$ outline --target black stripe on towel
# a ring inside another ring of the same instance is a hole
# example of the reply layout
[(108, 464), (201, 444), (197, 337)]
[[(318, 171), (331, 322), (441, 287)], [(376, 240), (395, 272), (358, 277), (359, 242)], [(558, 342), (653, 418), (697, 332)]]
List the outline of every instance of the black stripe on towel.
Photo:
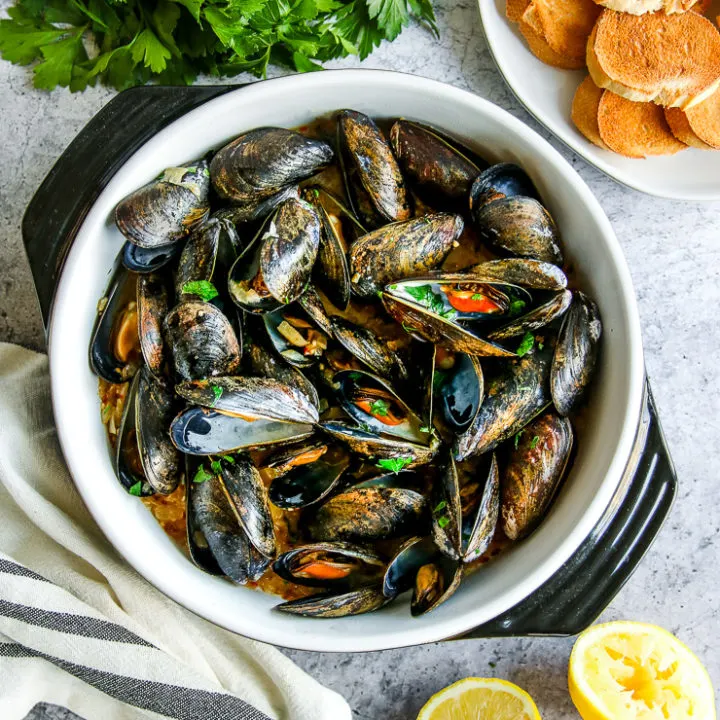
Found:
[(49, 582), (47, 579), (23, 566), (4, 558), (0, 558), (0, 573), (2, 573), (28, 577), (37, 580), (45, 582)]
[(56, 631), (106, 641), (137, 645), (147, 647), (155, 646), (118, 624), (108, 621), (80, 615), (43, 610), (44, 609), (13, 603), (0, 599), (0, 615), (22, 621), (29, 624), (50, 629)]
[(39, 658), (49, 662), (108, 695), (127, 704), (180, 720), (271, 720), (266, 715), (235, 696), (138, 679), (106, 672), (68, 662), (17, 644), (7, 643), (0, 643), (0, 656), (22, 658)]

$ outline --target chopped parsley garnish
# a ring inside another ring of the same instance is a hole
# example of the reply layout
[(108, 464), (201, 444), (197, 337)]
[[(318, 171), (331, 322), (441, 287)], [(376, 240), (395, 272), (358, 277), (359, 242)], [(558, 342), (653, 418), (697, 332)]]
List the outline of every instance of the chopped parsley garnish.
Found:
[(219, 460), (215, 460), (210, 463), (211, 470), (214, 475), (218, 475), (222, 473), (222, 468), (221, 461)]
[(418, 286), (405, 286), (405, 292), (420, 304), (429, 309), (432, 313), (449, 320), (454, 319), (457, 315), (457, 311), (453, 309), (446, 309), (443, 297), (439, 294), (434, 292), (431, 285), (422, 285)]
[(524, 430), (520, 430), (514, 437), (514, 448), (517, 449), (521, 438), (524, 433)]
[(471, 300), (476, 301), (480, 301), (485, 299), (485, 295), (481, 293), (476, 293), (471, 296)]
[(538, 349), (542, 351), (544, 348), (544, 344), (543, 342), (539, 342), (537, 343)]
[(442, 516), (437, 519), (437, 522), (440, 528), (445, 528), (450, 522), (450, 518), (447, 516)]
[(404, 322), (403, 321), (402, 326), (402, 327), (405, 332), (409, 334), (415, 333), (416, 329), (412, 326), (409, 325)]
[(535, 435), (532, 439), (530, 445), (530, 449), (535, 449), (537, 446), (540, 440), (539, 436)]
[(215, 385), (209, 385), (213, 393), (214, 398), (211, 404), (211, 407), (215, 407), (216, 403), (219, 401), (222, 396), (224, 391), (222, 387)]
[(413, 457), (399, 457), (397, 458), (381, 459), (377, 462), (377, 466), (381, 468), (397, 474), (413, 462)]
[(370, 411), (372, 415), (384, 417), (388, 415), (390, 407), (389, 403), (387, 401), (380, 399), (376, 399), (370, 406)]
[(350, 379), (354, 381), (358, 381), (358, 380), (362, 379), (362, 374), (358, 372), (351, 372), (349, 375)]
[(200, 299), (207, 302), (213, 299), (219, 295), (218, 291), (213, 284), (213, 283), (207, 280), (189, 281), (182, 286), (182, 292), (185, 294), (197, 295)]
[(139, 481), (129, 487), (128, 491), (130, 495), (140, 497), (142, 494), (142, 481)]
[(212, 479), (213, 475), (207, 471), (202, 464), (198, 469), (196, 473), (193, 478), (193, 483), (202, 483), (210, 479)]
[(425, 425), (424, 425), (419, 428), (420, 432), (425, 433), (430, 433), (433, 431), (432, 430), (429, 426)]
[(235, 464), (235, 460), (232, 456), (228, 455), (220, 455), (221, 459), (229, 463), (230, 464)]
[(440, 501), (433, 511), (434, 513), (438, 513), (440, 512), (447, 506), (447, 502), (444, 500)]
[(522, 312), (526, 305), (525, 300), (517, 299), (512, 301), (509, 308), (509, 312), (510, 316), (514, 316), (518, 315)]
[(522, 339), (518, 348), (516, 352), (518, 357), (522, 357), (532, 350), (535, 342), (535, 336), (530, 332), (526, 332)]

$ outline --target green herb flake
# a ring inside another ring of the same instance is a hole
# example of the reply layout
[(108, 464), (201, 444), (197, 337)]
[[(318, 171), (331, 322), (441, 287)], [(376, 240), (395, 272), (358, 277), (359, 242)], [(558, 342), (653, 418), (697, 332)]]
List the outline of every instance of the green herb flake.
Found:
[(521, 341), (516, 353), (518, 357), (522, 357), (532, 350), (535, 343), (535, 339), (534, 335), (530, 332), (526, 332)]
[(219, 293), (212, 282), (205, 280), (189, 281), (183, 285), (182, 290), (183, 294), (187, 294), (194, 295), (207, 302), (213, 299), (219, 295)]
[(524, 430), (520, 430), (514, 437), (514, 448), (518, 450), (519, 443), (521, 438), (524, 433)]
[(362, 374), (358, 372), (350, 372), (349, 374), (349, 378), (354, 381), (356, 382), (362, 379)]
[(445, 509), (446, 505), (447, 507), (447, 503), (445, 500), (441, 500), (435, 508), (433, 512), (438, 513)]
[(128, 494), (139, 497), (142, 495), (142, 481), (139, 481), (134, 484), (128, 488)]
[(424, 425), (419, 428), (420, 432), (427, 434), (431, 433), (432, 431), (433, 430), (429, 427), (430, 426)]
[(516, 316), (520, 314), (526, 306), (526, 301), (519, 299), (517, 299), (512, 301), (509, 308), (509, 312), (510, 316)]
[(450, 518), (447, 516), (442, 516), (437, 519), (437, 523), (439, 527), (444, 529), (450, 522)]
[(390, 406), (388, 402), (382, 399), (376, 399), (370, 406), (370, 411), (372, 415), (377, 416), (383, 417), (387, 416), (389, 412)]
[(532, 439), (530, 445), (530, 449), (535, 449), (537, 446), (540, 440), (539, 436), (535, 435)]
[(210, 479), (214, 476), (206, 470), (204, 465), (201, 465), (198, 469), (193, 478), (193, 483), (202, 483)]
[(413, 457), (397, 457), (399, 458), (380, 459), (377, 463), (377, 467), (397, 474), (413, 462)]
[(415, 328), (414, 327), (403, 322), (402, 325), (403, 330), (408, 334), (412, 334), (417, 332)]
[(230, 464), (235, 464), (235, 460), (232, 456), (228, 455), (221, 455), (220, 458)]
[(544, 344), (543, 342), (539, 342), (537, 343), (538, 349), (542, 351), (544, 348)]
[(481, 293), (475, 293), (471, 296), (471, 300), (476, 301), (480, 301), (484, 299), (485, 299), (485, 295)]
[(214, 397), (210, 407), (215, 407), (217, 403), (223, 395), (224, 389), (219, 386), (210, 384), (210, 387)]

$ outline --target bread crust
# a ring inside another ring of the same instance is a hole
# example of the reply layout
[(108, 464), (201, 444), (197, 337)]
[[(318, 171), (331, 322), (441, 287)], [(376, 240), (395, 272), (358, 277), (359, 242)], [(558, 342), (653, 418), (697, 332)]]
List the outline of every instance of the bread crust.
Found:
[(709, 20), (693, 12), (674, 15), (651, 13), (638, 16), (604, 10), (588, 40), (586, 60), (593, 79), (597, 85), (635, 102), (652, 101), (665, 106), (687, 109), (709, 97), (720, 85), (720, 34)]
[(664, 111), (660, 106), (650, 103), (636, 103), (606, 90), (600, 101), (598, 111), (598, 125), (600, 136), (611, 150), (630, 158), (641, 158), (660, 155), (672, 155), (684, 149), (688, 146), (679, 141), (672, 133), (665, 118)]
[(513, 22), (519, 23), (523, 14), (530, 4), (530, 0), (506, 0), (506, 17)]
[(592, 77), (588, 75), (577, 88), (572, 104), (571, 117), (575, 125), (586, 138), (595, 145), (604, 149), (609, 149), (607, 145), (601, 138), (598, 122), (598, 112), (601, 98), (605, 91), (597, 86), (593, 81)]
[(684, 111), (679, 108), (664, 108), (666, 120), (673, 134), (677, 139), (691, 147), (704, 150), (712, 150), (713, 147), (702, 141), (694, 132)]
[(539, 60), (548, 65), (559, 68), (573, 70), (583, 68), (585, 64), (584, 59), (578, 60), (554, 51), (548, 44), (543, 37), (536, 32), (529, 24), (522, 20), (519, 22), (519, 28), (527, 43), (530, 50)]
[[(635, 15), (640, 15), (651, 12), (663, 11), (668, 14), (685, 12), (692, 7), (696, 0), (593, 0), (598, 4), (606, 8), (619, 12), (624, 12)], [(708, 0), (700, 0), (704, 2), (708, 2)]]

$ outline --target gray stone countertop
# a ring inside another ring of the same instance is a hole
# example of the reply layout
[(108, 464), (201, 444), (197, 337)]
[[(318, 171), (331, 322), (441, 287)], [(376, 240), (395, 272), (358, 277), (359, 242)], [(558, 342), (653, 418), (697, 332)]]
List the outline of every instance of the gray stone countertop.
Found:
[[(720, 486), (718, 454), (720, 447), (720, 203), (697, 204), (656, 199), (622, 187), (587, 164), (555, 140), (524, 111), (495, 68), (484, 39), (475, 0), (435, 0), (442, 39), (436, 40), (419, 27), (409, 28), (393, 45), (385, 45), (363, 63), (363, 67), (393, 69), (431, 77), (477, 93), (506, 109), (548, 138), (588, 183), (611, 220), (629, 263), (639, 302), (647, 367), (680, 481), (679, 492), (672, 513), (648, 555), (601, 619), (631, 619), (656, 623), (679, 635), (704, 661), (717, 688), (720, 684), (720, 646), (718, 642), (720, 579)], [(578, 717), (567, 693), (566, 671), (573, 639), (526, 638), (511, 640), (470, 640), (368, 654), (287, 653), (304, 669), (348, 698), (358, 720), (402, 720), (413, 718), (430, 694), (465, 676), (502, 677), (518, 683), (535, 697), (544, 719), (565, 720)], [(100, 87), (73, 96), (63, 89), (48, 93), (32, 89), (29, 71), (0, 61), (0, 116), (2, 123), (0, 191), (0, 339), (43, 350), (43, 333), (21, 240), (20, 221), (26, 205), (52, 165), (80, 129), (114, 94)], [(342, 61), (338, 67), (356, 64)]]

